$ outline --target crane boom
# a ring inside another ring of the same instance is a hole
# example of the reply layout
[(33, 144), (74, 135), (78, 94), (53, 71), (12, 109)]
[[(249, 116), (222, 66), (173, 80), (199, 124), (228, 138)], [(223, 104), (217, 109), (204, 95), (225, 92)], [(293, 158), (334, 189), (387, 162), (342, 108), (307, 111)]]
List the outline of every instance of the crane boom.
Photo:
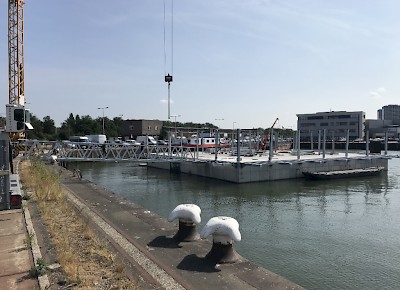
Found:
[(271, 127), (268, 131), (262, 143), (262, 148), (263, 150), (266, 149), (268, 142), (269, 137), (275, 125), (279, 119), (280, 118), (276, 118), (276, 119)]
[(25, 100), (24, 75), (24, 0), (8, 0), (8, 34), (9, 80), (9, 104), (20, 106), (24, 106), (26, 101)]

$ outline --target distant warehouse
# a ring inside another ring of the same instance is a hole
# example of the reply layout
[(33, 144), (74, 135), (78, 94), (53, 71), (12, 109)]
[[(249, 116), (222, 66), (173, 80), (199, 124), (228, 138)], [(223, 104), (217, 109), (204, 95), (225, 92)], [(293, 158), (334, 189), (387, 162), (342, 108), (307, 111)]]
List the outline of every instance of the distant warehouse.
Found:
[(138, 135), (139, 136), (146, 135), (153, 136), (159, 136), (163, 125), (163, 122), (159, 120), (144, 120), (146, 119), (132, 120), (128, 119), (123, 121), (121, 127), (121, 134), (123, 138), (128, 139), (136, 139)]
[(347, 130), (349, 130), (349, 140), (352, 140), (360, 138), (364, 138), (365, 124), (365, 113), (361, 111), (348, 112), (344, 111), (332, 111), (328, 112), (320, 112), (312, 114), (297, 114), (298, 119), (297, 124), (297, 128), (300, 133), (300, 137), (302, 141), (307, 141), (311, 140), (311, 135), (315, 141), (320, 131), (322, 137), (324, 128), (325, 130), (327, 139), (343, 140), (347, 135)]

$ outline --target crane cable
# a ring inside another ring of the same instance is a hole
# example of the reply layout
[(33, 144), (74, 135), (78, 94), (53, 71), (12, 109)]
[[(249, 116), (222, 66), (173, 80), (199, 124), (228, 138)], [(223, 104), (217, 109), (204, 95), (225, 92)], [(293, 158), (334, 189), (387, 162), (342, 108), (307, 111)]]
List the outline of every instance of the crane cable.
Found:
[[(170, 57), (171, 61), (171, 65), (170, 69), (171, 71), (171, 75), (173, 75), (173, 66), (174, 58), (173, 60), (174, 54), (174, 26), (174, 12), (173, 14), (174, 6), (174, 0), (171, 0), (171, 22), (170, 26), (171, 40), (171, 53)], [(166, 76), (167, 74), (167, 27), (166, 4), (166, 0), (164, 0), (164, 51), (164, 70)]]
[(165, 80), (168, 84), (168, 118), (169, 120), (171, 116), (170, 113), (170, 84), (173, 80), (173, 0), (171, 0), (171, 75), (168, 73), (167, 75), (167, 68), (166, 70), (167, 65), (166, 40), (166, 0), (164, 0), (164, 62)]

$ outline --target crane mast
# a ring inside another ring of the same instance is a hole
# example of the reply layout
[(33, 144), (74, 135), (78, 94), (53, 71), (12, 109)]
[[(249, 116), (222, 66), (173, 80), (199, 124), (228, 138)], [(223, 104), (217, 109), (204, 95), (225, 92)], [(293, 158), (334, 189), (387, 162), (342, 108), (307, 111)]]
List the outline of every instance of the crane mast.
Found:
[(26, 101), (25, 100), (24, 75), (24, 4), (24, 0), (8, 0), (8, 34), (9, 80), (9, 104), (20, 106), (24, 106)]
[(25, 133), (26, 129), (34, 129), (30, 123), (30, 117), (29, 110), (25, 109), (26, 100), (25, 95), (24, 61), (24, 0), (8, 0), (8, 39), (9, 83), (9, 101), (6, 107), (6, 130), (10, 135), (11, 140), (15, 141), (20, 138), (25, 138)]

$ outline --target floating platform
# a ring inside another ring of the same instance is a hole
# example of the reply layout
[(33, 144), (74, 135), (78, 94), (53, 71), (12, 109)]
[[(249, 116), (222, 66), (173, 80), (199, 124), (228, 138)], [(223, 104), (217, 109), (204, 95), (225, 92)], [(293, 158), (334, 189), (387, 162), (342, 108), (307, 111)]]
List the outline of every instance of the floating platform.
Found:
[(343, 170), (336, 171), (318, 172), (302, 172), (304, 176), (308, 179), (315, 180), (338, 179), (340, 178), (359, 177), (370, 176), (379, 175), (384, 169), (384, 167), (372, 167), (368, 168), (357, 169)]
[(148, 162), (149, 167), (159, 168), (169, 170), (174, 173), (184, 173), (236, 183), (245, 183), (271, 181), (288, 179), (305, 178), (302, 172), (334, 172), (352, 170), (364, 170), (370, 168), (384, 168), (380, 171), (387, 171), (390, 157), (378, 154), (352, 153), (334, 153), (323, 155), (316, 152), (304, 152), (299, 156), (295, 155), (294, 152), (277, 153), (271, 158), (266, 154), (247, 156), (233, 156), (229, 154), (219, 154), (217, 155), (203, 152), (191, 160), (189, 159), (176, 160), (163, 162)]

